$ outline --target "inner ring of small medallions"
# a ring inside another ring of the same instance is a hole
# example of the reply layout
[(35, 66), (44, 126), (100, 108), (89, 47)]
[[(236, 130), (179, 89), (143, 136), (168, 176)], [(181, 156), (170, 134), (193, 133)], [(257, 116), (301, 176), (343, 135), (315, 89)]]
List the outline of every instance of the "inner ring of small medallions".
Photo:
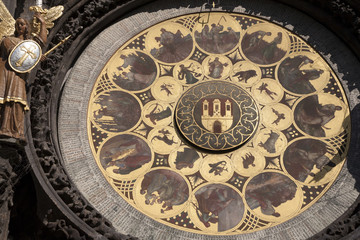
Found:
[(232, 83), (224, 81), (207, 81), (191, 87), (180, 97), (175, 110), (175, 115), (176, 125), (181, 135), (187, 139), (192, 144), (202, 149), (210, 150), (215, 152), (226, 150), (231, 150), (239, 147), (246, 143), (256, 132), (259, 121), (259, 113), (258, 108), (253, 98), (241, 87)]
[[(303, 40), (279, 26), (258, 18), (240, 14), (215, 12), (210, 14), (209, 22), (205, 23), (205, 15), (193, 14), (177, 17), (144, 30), (121, 47), (111, 58), (98, 78), (90, 99), (88, 115), (88, 134), (93, 153), (99, 168), (114, 190), (133, 207), (157, 221), (177, 229), (194, 233), (213, 235), (234, 235), (262, 230), (283, 222), (306, 210), (322, 196), (335, 180), (343, 165), (349, 141), (350, 129), (347, 123), (350, 111), (340, 82), (325, 61)], [(307, 165), (302, 170), (290, 159), (299, 159)]]

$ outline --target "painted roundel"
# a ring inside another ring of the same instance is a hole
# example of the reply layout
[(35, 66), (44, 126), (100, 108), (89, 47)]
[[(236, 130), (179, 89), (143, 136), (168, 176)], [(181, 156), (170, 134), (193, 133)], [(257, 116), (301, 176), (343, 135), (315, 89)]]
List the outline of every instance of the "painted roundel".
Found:
[(253, 98), (243, 89), (239, 86), (228, 82), (212, 81), (208, 81), (196, 85), (188, 89), (179, 100), (175, 110), (176, 125), (183, 136), (193, 144), (201, 148), (215, 151), (232, 149), (240, 146), (250, 139), (256, 131), (259, 120), (259, 115), (258, 110)]
[(234, 13), (212, 12), (207, 22), (196, 14), (180, 16), (150, 27), (132, 38), (119, 48), (107, 62), (94, 85), (88, 107), (88, 135), (93, 155), (99, 169), (115, 191), (135, 209), (161, 223), (179, 230), (208, 235), (233, 235), (259, 231), (282, 223), (305, 211), (329, 189), (343, 166), (350, 140), (349, 108), (344, 91), (339, 80), (325, 60), (302, 39), (286, 29), (262, 19)]

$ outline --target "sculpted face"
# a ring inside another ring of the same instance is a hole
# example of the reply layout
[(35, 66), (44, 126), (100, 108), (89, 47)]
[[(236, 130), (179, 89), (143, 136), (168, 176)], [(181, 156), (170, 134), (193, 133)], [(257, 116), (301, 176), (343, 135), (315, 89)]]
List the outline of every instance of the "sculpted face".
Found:
[(27, 32), (27, 28), (28, 28), (27, 24), (25, 20), (21, 18), (18, 18), (16, 21), (15, 26), (16, 32), (19, 36), (21, 35), (25, 35)]

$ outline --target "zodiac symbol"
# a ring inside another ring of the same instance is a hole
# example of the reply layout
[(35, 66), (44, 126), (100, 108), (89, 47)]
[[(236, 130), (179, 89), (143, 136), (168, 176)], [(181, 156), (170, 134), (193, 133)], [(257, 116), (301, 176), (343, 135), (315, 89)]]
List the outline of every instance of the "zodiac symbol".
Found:
[(222, 175), (220, 174), (224, 171), (228, 171), (226, 167), (226, 161), (220, 161), (218, 162), (213, 164), (209, 164), (209, 165), (211, 168), (209, 172), (209, 173), (213, 173), (214, 171), (215, 176), (218, 175)]
[(257, 74), (255, 70), (248, 70), (246, 71), (240, 71), (236, 73), (233, 77), (237, 77), (239, 82), (241, 81), (245, 81), (246, 84), (248, 80), (253, 77), (257, 76)]
[(277, 118), (272, 124), (278, 125), (278, 124), (280, 121), (281, 120), (285, 119), (285, 115), (284, 113), (280, 113), (273, 108), (272, 109), (272, 110), (275, 114), (277, 117)]
[(266, 143), (261, 142), (258, 144), (259, 146), (264, 148), (267, 152), (272, 153), (276, 153), (275, 144), (278, 139), (280, 135), (278, 133), (274, 132), (271, 129), (271, 132), (265, 135), (269, 135), (269, 138), (264, 142)]
[(247, 153), (246, 152), (245, 157), (246, 158), (242, 157), (243, 163), (244, 168), (247, 169), (248, 169), (250, 165), (254, 167), (255, 167), (254, 160), (255, 162), (255, 158), (251, 153)]
[(266, 83), (262, 83), (262, 85), (258, 88), (256, 89), (259, 90), (260, 90), (260, 95), (264, 90), (266, 94), (273, 100), (274, 100), (273, 96), (272, 95), (278, 96), (277, 95), (277, 93), (272, 91), (268, 89), (268, 84)]
[(165, 84), (165, 83), (161, 85), (160, 88), (161, 88), (160, 91), (165, 91), (167, 94), (167, 96), (172, 95), (174, 94), (170, 91), (170, 88), (174, 87), (173, 86), (173, 84)]
[(158, 136), (160, 135), (154, 136), (151, 140), (152, 143), (154, 139), (164, 142), (166, 144), (172, 146), (170, 145), (176, 144), (178, 143), (174, 141), (174, 135), (171, 140), (168, 136), (170, 135), (170, 134), (169, 130), (161, 129), (162, 130), (157, 131), (163, 135), (164, 136)]
[(157, 102), (155, 106), (149, 114), (145, 115), (145, 117), (150, 119), (150, 120), (155, 126), (157, 123), (157, 121), (159, 121), (171, 116), (171, 110), (168, 106), (164, 111), (163, 109), (159, 109), (159, 105)]

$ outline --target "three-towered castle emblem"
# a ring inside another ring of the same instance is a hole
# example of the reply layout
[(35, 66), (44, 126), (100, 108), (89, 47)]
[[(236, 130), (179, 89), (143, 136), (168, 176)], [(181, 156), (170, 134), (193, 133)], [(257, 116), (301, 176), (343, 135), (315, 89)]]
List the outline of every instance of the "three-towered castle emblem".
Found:
[(202, 101), (202, 109), (201, 122), (205, 129), (213, 133), (220, 133), (224, 132), (230, 128), (233, 124), (233, 119), (234, 119), (232, 110), (233, 104), (231, 100), (227, 98), (207, 98)]
[(258, 109), (253, 99), (248, 92), (239, 86), (229, 82), (216, 80), (218, 81), (209, 81), (192, 86), (182, 95), (177, 104), (175, 110), (175, 114), (176, 124), (180, 134), (193, 145), (203, 149), (217, 151), (230, 150), (238, 147), (247, 142), (254, 134), (257, 128), (259, 117)]

